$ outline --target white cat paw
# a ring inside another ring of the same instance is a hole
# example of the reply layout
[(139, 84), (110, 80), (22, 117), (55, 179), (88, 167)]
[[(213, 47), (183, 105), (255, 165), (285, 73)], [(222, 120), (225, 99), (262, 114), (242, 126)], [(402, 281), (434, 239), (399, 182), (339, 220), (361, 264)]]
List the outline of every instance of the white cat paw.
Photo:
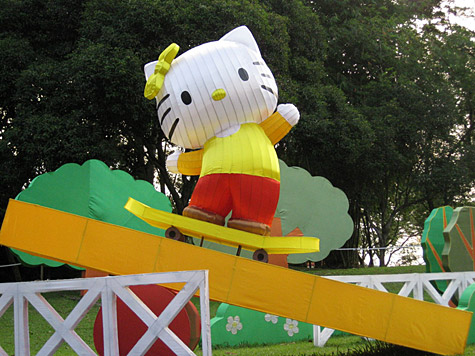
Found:
[(295, 126), (298, 122), (300, 117), (300, 114), (296, 106), (292, 104), (279, 104), (277, 107), (277, 111), (291, 126)]
[(178, 162), (179, 156), (183, 153), (180, 151), (176, 151), (167, 157), (166, 164), (166, 166), (167, 170), (173, 173), (180, 173), (178, 169)]

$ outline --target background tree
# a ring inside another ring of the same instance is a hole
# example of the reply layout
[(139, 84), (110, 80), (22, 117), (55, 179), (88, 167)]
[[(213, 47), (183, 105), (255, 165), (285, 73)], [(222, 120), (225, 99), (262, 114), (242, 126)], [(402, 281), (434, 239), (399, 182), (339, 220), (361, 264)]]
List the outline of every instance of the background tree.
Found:
[[(326, 176), (349, 195), (355, 224), (355, 234), (348, 246), (378, 247), (377, 254), (381, 265), (387, 264), (384, 248), (393, 244), (405, 231), (408, 214), (430, 200), (456, 203), (468, 195), (473, 184), (473, 124), (468, 103), (461, 100), (462, 84), (449, 77), (449, 67), (442, 67), (440, 63), (451, 52), (458, 53), (445, 63), (451, 63), (452, 72), (462, 71), (473, 86), (473, 42), (468, 31), (453, 27), (434, 28), (433, 22), (446, 23), (446, 15), (438, 9), (439, 1), (406, 2), (381, 1), (373, 3), (354, 1), (307, 1), (320, 17), (329, 34), (328, 54), (325, 63), (329, 83), (341, 91), (341, 107), (350, 107), (357, 114), (347, 116), (353, 126), (347, 122), (338, 124), (334, 112), (323, 126), (322, 117), (311, 122), (304, 120), (297, 129), (309, 131), (308, 126), (317, 122), (321, 125), (319, 138), (310, 135), (303, 140), (300, 131), (295, 131), (301, 141), (288, 151), (295, 156), (297, 163), (315, 174)], [(339, 124), (351, 131), (349, 143), (340, 137), (341, 129), (331, 130)], [(460, 49), (448, 44), (450, 36), (458, 36)], [(431, 24), (419, 30), (416, 20), (431, 20)], [(301, 159), (308, 147), (317, 147)], [(469, 103), (474, 101), (469, 95), (462, 95)], [(349, 256), (342, 261), (355, 261), (356, 257)], [(436, 43), (440, 51), (432, 50)], [(341, 262), (343, 252), (337, 258)]]
[[(195, 182), (194, 178), (169, 175), (165, 168), (166, 157), (172, 149), (160, 129), (153, 104), (142, 97), (144, 83), (143, 64), (153, 60), (172, 42), (178, 42), (182, 52), (201, 43), (218, 39), (231, 29), (244, 24), (251, 29), (267, 62), (277, 79), (281, 102), (294, 102), (302, 113), (300, 123), (277, 147), (279, 156), (289, 165), (300, 165), (312, 174), (326, 177), (349, 197), (355, 232), (346, 247), (382, 247), (390, 245), (407, 229), (421, 227), (421, 219), (434, 206), (462, 201), (474, 186), (473, 111), (473, 32), (447, 24), (446, 14), (438, 10), (440, 2), (434, 0), (412, 1), (302, 0), (237, 1), (233, 0), (119, 0), (112, 3), (106, 0), (62, 1), (55, 0), (0, 0), (0, 47), (1, 51), (0, 118), (0, 214), (6, 208), (7, 200), (14, 197), (36, 176), (70, 162), (81, 163), (91, 158), (102, 160), (110, 167), (123, 169), (138, 178), (147, 180), (169, 195), (178, 214), (186, 206)], [(338, 252), (327, 264), (355, 265), (362, 262), (356, 253)], [(383, 264), (388, 261), (382, 252), (379, 257)]]

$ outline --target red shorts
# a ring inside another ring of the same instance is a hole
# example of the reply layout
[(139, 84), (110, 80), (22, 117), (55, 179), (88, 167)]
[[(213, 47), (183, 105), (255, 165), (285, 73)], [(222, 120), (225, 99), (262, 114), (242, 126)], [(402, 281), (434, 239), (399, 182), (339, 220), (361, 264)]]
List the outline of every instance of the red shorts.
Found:
[(280, 186), (280, 182), (270, 178), (241, 174), (211, 174), (201, 177), (198, 181), (191, 198), (190, 202), (190, 206), (195, 206), (204, 210), (226, 217), (232, 209), (232, 218), (241, 219), (260, 222), (271, 226), (279, 198)]

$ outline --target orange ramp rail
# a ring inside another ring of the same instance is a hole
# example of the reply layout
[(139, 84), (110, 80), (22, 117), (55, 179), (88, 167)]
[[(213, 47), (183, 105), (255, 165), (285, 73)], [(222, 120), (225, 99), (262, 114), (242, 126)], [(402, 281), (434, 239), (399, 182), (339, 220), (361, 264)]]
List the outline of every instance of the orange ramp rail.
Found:
[(464, 350), (471, 320), (472, 313), (365, 288), (234, 256), (79, 216), (23, 202), (10, 200), (0, 233), (0, 244), (40, 256), (117, 275), (156, 272), (209, 269), (210, 299), (235, 305), (372, 338), (391, 343), (440, 354), (462, 354)]

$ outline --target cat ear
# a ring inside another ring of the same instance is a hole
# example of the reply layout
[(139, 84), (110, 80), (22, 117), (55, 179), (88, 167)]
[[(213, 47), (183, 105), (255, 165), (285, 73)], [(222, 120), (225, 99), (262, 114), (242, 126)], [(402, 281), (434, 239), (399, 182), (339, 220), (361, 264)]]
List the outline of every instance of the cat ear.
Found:
[(258, 46), (252, 34), (249, 29), (245, 26), (241, 26), (232, 30), (222, 37), (219, 41), (230, 41), (234, 42), (239, 43), (258, 53), (260, 56), (260, 51)]

